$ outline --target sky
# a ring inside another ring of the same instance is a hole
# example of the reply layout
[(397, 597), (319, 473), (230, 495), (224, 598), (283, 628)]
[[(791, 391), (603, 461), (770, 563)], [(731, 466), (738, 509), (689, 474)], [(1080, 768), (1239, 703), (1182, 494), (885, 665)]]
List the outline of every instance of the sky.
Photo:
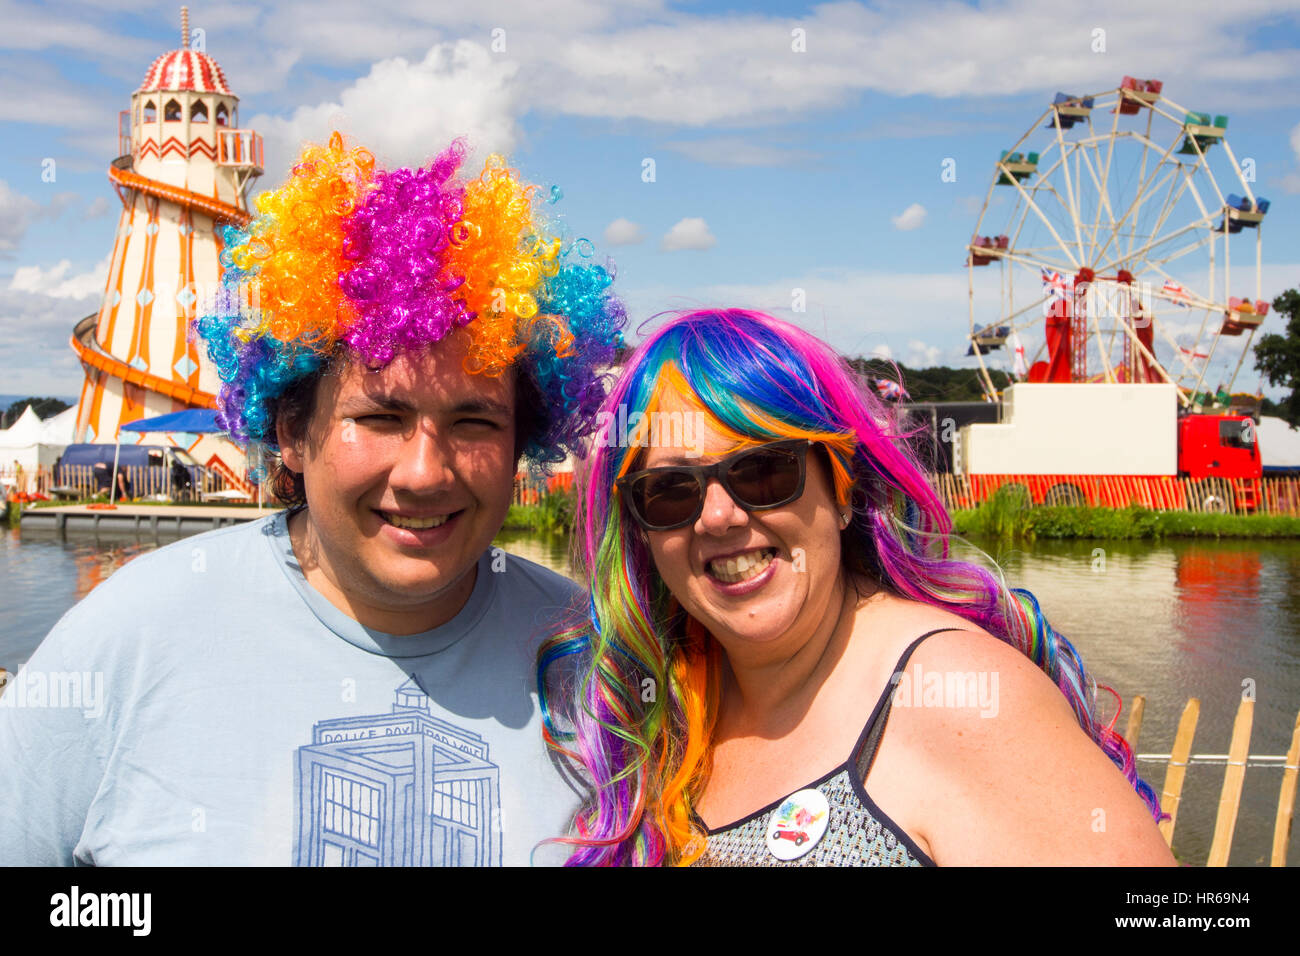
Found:
[[(973, 302), (977, 327), (1032, 304), (1042, 291), (1037, 269), (965, 268), (969, 237), (1014, 230), (1018, 192), (993, 183), (995, 162), (1006, 148), (1050, 152), (1055, 133), (1041, 128), (1055, 92), (1083, 95), (1113, 90), (1125, 75), (1162, 80), (1164, 95), (1185, 109), (1228, 116), (1227, 143), (1206, 153), (1212, 176), (1226, 195), (1242, 177), (1273, 204), (1262, 226), (1258, 280), (1254, 231), (1230, 238), (1232, 288), (1216, 294), (1271, 298), (1300, 280), (1300, 0), (1158, 0), (830, 3), (457, 0), (315, 1), (190, 3), (190, 25), (240, 99), (240, 123), (265, 137), (267, 170), (251, 192), (282, 183), (299, 145), (340, 130), (389, 165), (419, 165), (457, 136), (469, 138), (472, 165), (501, 150), (526, 179), (563, 194), (554, 207), (570, 238), (587, 238), (613, 259), (635, 331), (664, 310), (704, 306), (756, 307), (792, 319), (849, 355), (878, 354), (911, 365), (966, 365)], [(67, 341), (74, 323), (98, 308), (121, 206), (105, 175), (117, 151), (117, 119), (155, 57), (179, 45), (179, 3), (66, 0), (38, 4), (0, 0), (0, 393), (76, 396), (84, 375)], [(1123, 133), (1105, 181), (1112, 206), (1132, 204), (1163, 237), (1195, 218), (1190, 196), (1146, 174), (1135, 139)], [(1079, 215), (1029, 216), (1016, 244), (1066, 262), (1076, 221), (1087, 232), (1101, 171), (1075, 169)], [(1208, 299), (1209, 263), (1203, 250), (1137, 276), (1159, 286), (1167, 277)], [(1204, 347), (1203, 316), (1157, 304), (1167, 349)], [(1041, 307), (1026, 314), (1022, 337), (1031, 360), (1042, 337)], [(1179, 125), (1161, 117), (1150, 137), (1160, 151), (1180, 141)], [(1246, 340), (1224, 338), (1214, 361), (1235, 365)], [(1260, 381), (1247, 354), (1234, 389), (1253, 392)], [(1093, 126), (1108, 137), (1113, 117), (1097, 109)], [(1042, 176), (1062, 195), (1069, 172)], [(1260, 332), (1282, 332), (1282, 321), (1270, 314)], [(1006, 350), (990, 355), (993, 367), (1010, 368)], [(1113, 247), (1134, 244), (1120, 222)], [(1045, 238), (1049, 221), (1065, 239)], [(1121, 116), (1120, 132), (1139, 127)]]

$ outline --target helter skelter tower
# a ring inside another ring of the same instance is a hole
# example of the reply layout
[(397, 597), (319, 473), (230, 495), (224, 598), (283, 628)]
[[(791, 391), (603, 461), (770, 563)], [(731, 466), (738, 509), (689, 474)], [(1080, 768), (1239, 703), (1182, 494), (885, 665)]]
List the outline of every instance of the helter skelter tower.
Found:
[[(220, 378), (187, 330), (201, 299), (220, 279), (221, 225), (245, 225), (251, 217), (245, 195), (249, 183), (263, 172), (262, 137), (238, 126), (238, 102), (215, 59), (191, 47), (187, 8), (182, 7), (181, 46), (155, 60), (119, 121), (119, 157), (112, 162), (107, 174), (123, 205), (104, 295), (98, 312), (80, 320), (71, 342), (86, 371), (77, 420), (77, 441), (115, 442), (120, 425), (193, 407), (213, 407)], [(245, 470), (242, 452), (223, 437), (175, 434), (143, 434), (141, 443), (181, 445), (204, 464), (235, 478)]]

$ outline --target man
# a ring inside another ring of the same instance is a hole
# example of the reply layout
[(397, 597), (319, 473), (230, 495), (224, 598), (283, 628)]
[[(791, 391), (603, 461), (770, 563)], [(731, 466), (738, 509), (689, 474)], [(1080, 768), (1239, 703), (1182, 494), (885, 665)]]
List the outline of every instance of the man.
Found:
[[(585, 405), (565, 400), (573, 381), (595, 386), (594, 366), (618, 344), (623, 309), (607, 295), (582, 323), (558, 310), (573, 280), (608, 282), (585, 267), (556, 266), (531, 292), (556, 327), (587, 329), (564, 341), (518, 315), (500, 374), (483, 374), (486, 335), (469, 293), (491, 283), (464, 264), (450, 282), (438, 263), (454, 245), (431, 238), (424, 218), (425, 262), (403, 267), (440, 277), (437, 284), (407, 285), (407, 302), (367, 311), (373, 302), (338, 301), (316, 314), (300, 299), (285, 301), (273, 256), (230, 270), (228, 286), (251, 276), (262, 280), (262, 312), (249, 315), (230, 294), (197, 323), (223, 376), (222, 414), (231, 432), (279, 450), (274, 483), (291, 510), (260, 521), (189, 538), (132, 561), (65, 616), (0, 699), (0, 862), (45, 864), (514, 865), (562, 859), (563, 852), (533, 854), (540, 841), (565, 834), (578, 797), (552, 765), (542, 741), (535, 688), (535, 647), (579, 598), (570, 581), (490, 546), (508, 511), (519, 458), (551, 459), (576, 442)], [(295, 263), (332, 236), (357, 234), (356, 220), (400, 193), (402, 216), (421, 212), (402, 175), (361, 168), (336, 136), (327, 149), (312, 147), (248, 233), (228, 233), (227, 248), (248, 249), (260, 241)], [(275, 201), (300, 210), (317, 189), (336, 189), (326, 167), (353, 171), (349, 201), (328, 203), (339, 222), (319, 221), (315, 237), (301, 234), (302, 215), (277, 220)], [(407, 222), (370, 218), (351, 268), (370, 268)], [(451, 178), (452, 165), (438, 181), (455, 208), (476, 208), (478, 187)], [(363, 339), (377, 328), (401, 332), (402, 345), (379, 361)], [(401, 318), (457, 309), (464, 321), (419, 332)], [(267, 334), (273, 312), (284, 322), (295, 307), (298, 339)], [(481, 259), (518, 278), (518, 265), (486, 253)], [(528, 196), (505, 170), (495, 188)], [(346, 284), (346, 271), (319, 284), (335, 291)]]
[(119, 467), (115, 473), (108, 463), (100, 461), (95, 463), (92, 469), (96, 485), (96, 493), (109, 496), (113, 485), (113, 475), (116, 474), (116, 491), (114, 496), (116, 500), (125, 502), (131, 499), (131, 487), (126, 467)]
[(171, 461), (170, 470), (171, 496), (174, 501), (196, 500), (197, 496), (193, 477), (187, 467), (180, 459), (173, 457)]

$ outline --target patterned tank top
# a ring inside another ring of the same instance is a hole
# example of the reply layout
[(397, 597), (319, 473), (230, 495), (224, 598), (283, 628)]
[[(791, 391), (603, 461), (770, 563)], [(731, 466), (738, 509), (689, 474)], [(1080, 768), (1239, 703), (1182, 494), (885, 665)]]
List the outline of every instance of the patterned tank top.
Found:
[[(894, 668), (893, 675), (877, 703), (848, 760), (792, 797), (777, 801), (728, 826), (709, 830), (697, 816), (697, 823), (707, 832), (707, 847), (695, 866), (935, 866), (934, 862), (867, 794), (864, 783), (877, 753), (891, 709), (893, 691), (917, 645), (934, 634), (960, 628), (942, 628), (925, 633), (909, 645)], [(789, 852), (798, 853), (809, 836), (794, 824), (783, 826), (780, 818), (774, 826), (773, 816), (784, 814), (791, 808), (791, 799), (813, 789), (824, 797), (825, 828), (813, 846), (793, 859), (782, 859), (772, 847), (787, 849), (786, 842), (795, 848)], [(769, 833), (779, 834), (784, 840), (770, 841)]]

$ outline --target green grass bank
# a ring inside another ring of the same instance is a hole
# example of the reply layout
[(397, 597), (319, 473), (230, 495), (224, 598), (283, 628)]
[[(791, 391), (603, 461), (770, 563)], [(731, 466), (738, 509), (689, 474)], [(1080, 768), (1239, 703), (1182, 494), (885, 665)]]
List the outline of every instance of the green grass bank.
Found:
[(537, 505), (511, 505), (503, 529), (507, 531), (567, 535), (572, 531), (574, 516), (574, 496), (565, 494), (556, 494), (542, 497)]
[(1024, 507), (1019, 501), (997, 497), (975, 509), (955, 511), (952, 516), (958, 534), (1014, 539), (1152, 539), (1182, 537), (1218, 538), (1300, 538), (1300, 518), (1271, 515), (1239, 515), (1167, 511), (1159, 512), (1140, 507), (1117, 509), (1080, 506)]

